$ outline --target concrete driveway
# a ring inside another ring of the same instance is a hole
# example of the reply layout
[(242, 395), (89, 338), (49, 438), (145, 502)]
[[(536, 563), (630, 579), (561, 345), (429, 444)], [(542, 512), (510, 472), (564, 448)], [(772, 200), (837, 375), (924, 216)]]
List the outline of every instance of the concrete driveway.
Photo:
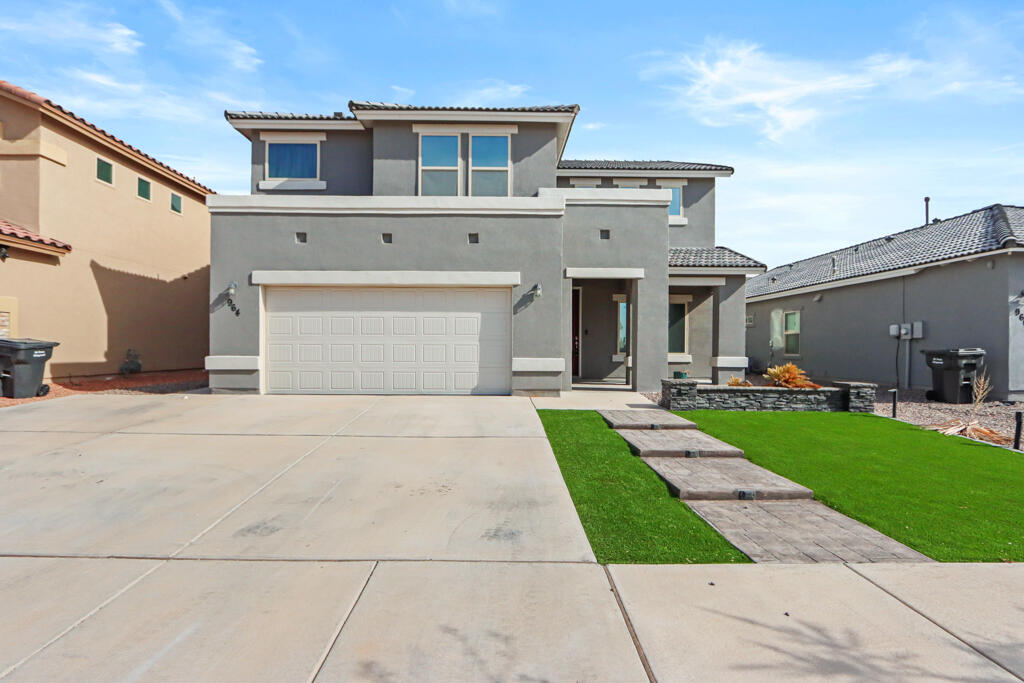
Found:
[(0, 410), (0, 674), (6, 680), (528, 681), (597, 680), (616, 681), (799, 678), (859, 679), (941, 677), (993, 680), (1023, 673), (1024, 574), (1017, 567), (939, 566), (929, 567), (599, 566), (594, 558), (529, 398), (133, 396), (75, 396)]

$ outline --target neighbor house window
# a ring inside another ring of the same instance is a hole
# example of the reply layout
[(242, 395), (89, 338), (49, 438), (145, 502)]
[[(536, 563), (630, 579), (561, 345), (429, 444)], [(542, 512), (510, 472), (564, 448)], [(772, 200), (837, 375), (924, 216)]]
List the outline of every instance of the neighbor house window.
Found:
[(174, 212), (180, 214), (182, 213), (182, 196), (172, 193), (170, 196), (170, 209)]
[(151, 200), (151, 182), (141, 177), (137, 181), (137, 197), (147, 200)]
[(267, 142), (267, 179), (317, 179), (319, 175), (319, 143), (315, 142), (294, 143), (290, 142)]
[(687, 353), (686, 324), (687, 302), (672, 302), (671, 299), (669, 305), (668, 328), (668, 353)]
[(784, 353), (787, 355), (796, 355), (800, 353), (800, 311), (789, 311), (784, 313)]
[(108, 184), (113, 184), (113, 166), (111, 162), (101, 158), (97, 158), (96, 162), (96, 178), (101, 181)]
[(420, 138), (420, 175), (419, 190), (421, 196), (459, 196), (460, 192), (460, 175), (459, 171), (460, 151), (460, 135), (430, 135), (422, 134)]
[(628, 303), (624, 301), (616, 302), (617, 312), (617, 332), (616, 353), (625, 354), (629, 352), (629, 320)]
[(510, 137), (506, 135), (470, 135), (470, 194), (476, 196), (510, 196)]

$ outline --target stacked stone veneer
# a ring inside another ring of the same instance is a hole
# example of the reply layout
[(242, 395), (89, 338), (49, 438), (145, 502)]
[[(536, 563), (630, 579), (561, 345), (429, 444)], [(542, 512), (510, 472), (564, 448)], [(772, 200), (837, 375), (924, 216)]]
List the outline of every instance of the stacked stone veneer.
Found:
[(663, 379), (660, 406), (670, 410), (713, 409), (743, 411), (774, 411), (873, 412), (876, 388), (876, 384), (853, 382), (835, 382), (834, 386), (815, 389), (792, 389), (777, 387), (739, 387), (702, 384), (690, 379)]

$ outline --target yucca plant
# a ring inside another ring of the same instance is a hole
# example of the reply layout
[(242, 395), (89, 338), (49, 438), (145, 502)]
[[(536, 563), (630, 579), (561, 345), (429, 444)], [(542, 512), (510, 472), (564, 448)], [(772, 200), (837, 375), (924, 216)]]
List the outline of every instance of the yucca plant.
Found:
[(1011, 437), (981, 425), (976, 418), (979, 411), (992, 389), (991, 381), (984, 370), (983, 371), (974, 378), (972, 385), (973, 400), (966, 420), (960, 419), (954, 419), (940, 424), (926, 425), (925, 428), (948, 435), (960, 435), (1000, 445), (1010, 445), (1013, 441)]
[(820, 388), (821, 385), (816, 384), (808, 379), (805, 372), (791, 362), (783, 365), (778, 365), (768, 368), (763, 376), (776, 386), (788, 388)]

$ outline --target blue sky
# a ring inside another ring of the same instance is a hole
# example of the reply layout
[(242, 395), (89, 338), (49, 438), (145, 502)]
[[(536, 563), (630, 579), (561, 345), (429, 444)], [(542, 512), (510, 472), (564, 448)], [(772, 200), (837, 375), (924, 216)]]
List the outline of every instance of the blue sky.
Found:
[(423, 0), (419, 2), (193, 2), (186, 0), (109, 0), (105, 2), (40, 0), (7, 4), (0, 18), (0, 78), (39, 92), (223, 193), (248, 192), (247, 143), (222, 118), (224, 108), (317, 112), (343, 111), (351, 98), (427, 104), (502, 105), (578, 103), (582, 106), (565, 157), (683, 160), (730, 164), (737, 174), (718, 183), (718, 242), (775, 265), (922, 223), (922, 196), (932, 196), (932, 216), (951, 216), (996, 202), (1024, 204), (1024, 9), (1011, 3), (928, 4), (911, 2), (805, 3), (514, 2), (502, 0)]

